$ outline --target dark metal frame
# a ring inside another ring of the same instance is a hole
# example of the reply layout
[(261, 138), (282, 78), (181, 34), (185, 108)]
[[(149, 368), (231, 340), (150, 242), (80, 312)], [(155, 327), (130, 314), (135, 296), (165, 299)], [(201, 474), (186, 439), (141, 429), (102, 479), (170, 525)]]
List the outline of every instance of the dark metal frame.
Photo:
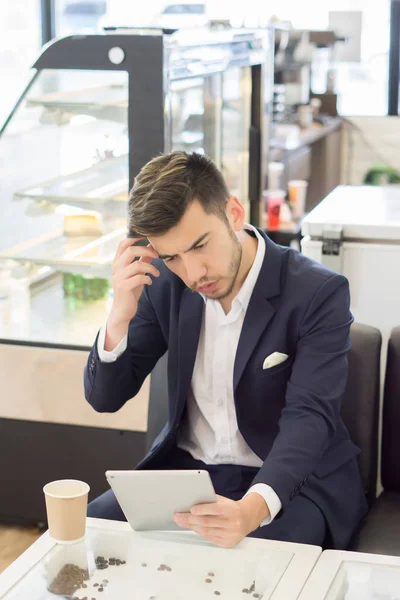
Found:
[(40, 0), (41, 24), (41, 37), (42, 45), (44, 45), (56, 37), (55, 9), (55, 0)]
[(399, 85), (400, 63), (400, 0), (391, 0), (390, 19), (390, 38), (389, 61), (388, 95), (388, 116), (398, 116), (399, 112)]

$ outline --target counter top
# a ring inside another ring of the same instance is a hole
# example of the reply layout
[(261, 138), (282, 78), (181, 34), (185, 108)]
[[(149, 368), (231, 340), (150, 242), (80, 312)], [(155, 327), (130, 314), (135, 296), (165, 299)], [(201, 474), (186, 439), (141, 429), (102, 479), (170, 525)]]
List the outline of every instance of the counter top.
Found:
[(341, 227), (344, 239), (361, 240), (375, 240), (396, 241), (400, 240), (400, 186), (346, 186), (342, 185), (337, 187), (315, 208), (307, 216), (302, 223), (302, 234), (314, 237), (321, 237), (326, 226)]
[(71, 348), (85, 350), (90, 349), (93, 344), (99, 328), (104, 324), (109, 310), (110, 300), (101, 300), (86, 303), (72, 298), (65, 298), (63, 293), (61, 277), (56, 277), (47, 288), (31, 295), (30, 306), (13, 306), (10, 298), (0, 300), (0, 343), (19, 343), (28, 345), (49, 346), (61, 348)]
[(313, 126), (306, 130), (302, 130), (298, 139), (293, 142), (283, 143), (275, 139), (271, 139), (270, 144), (270, 149), (282, 150), (287, 151), (296, 150), (302, 147), (310, 145), (318, 141), (340, 127), (344, 120), (340, 117), (333, 117), (324, 125), (320, 125), (314, 122)]

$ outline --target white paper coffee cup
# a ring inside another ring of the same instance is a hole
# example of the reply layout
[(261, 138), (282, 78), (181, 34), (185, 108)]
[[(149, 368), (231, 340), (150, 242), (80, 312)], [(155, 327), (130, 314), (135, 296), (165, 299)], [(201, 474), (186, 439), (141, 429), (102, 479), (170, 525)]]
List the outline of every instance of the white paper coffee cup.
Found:
[(87, 483), (77, 480), (59, 480), (46, 484), (43, 489), (45, 496), (48, 523), (50, 536), (58, 543), (63, 544), (75, 543), (80, 541), (85, 537), (88, 495), (90, 488)]

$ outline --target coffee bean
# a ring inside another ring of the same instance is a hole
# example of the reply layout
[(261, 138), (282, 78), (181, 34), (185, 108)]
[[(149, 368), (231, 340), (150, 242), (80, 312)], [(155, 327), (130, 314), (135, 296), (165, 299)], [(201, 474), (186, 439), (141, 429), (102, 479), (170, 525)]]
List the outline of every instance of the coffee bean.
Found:
[(142, 563), (141, 567), (142, 566), (143, 567), (147, 567), (147, 563)]
[(103, 592), (103, 587), (99, 587), (98, 590), (99, 592)]
[(260, 594), (256, 593), (255, 594), (254, 592), (253, 597), (257, 599), (258, 598), (260, 598)]
[(100, 585), (98, 583), (94, 583), (93, 586), (93, 587), (97, 587)]
[(106, 579), (103, 579), (103, 583), (107, 584), (110, 582)]
[(249, 589), (249, 591), (250, 593), (255, 591), (255, 582), (254, 580)]
[(76, 565), (69, 563), (64, 565), (55, 578), (50, 584), (48, 590), (55, 595), (73, 596), (76, 590), (84, 585), (84, 581), (89, 580), (88, 569), (82, 569)]
[(82, 588), (87, 588), (87, 586), (84, 582), (82, 585)]
[(121, 562), (122, 565), (125, 565), (126, 563), (125, 559), (124, 561), (123, 559)]
[(171, 571), (173, 570), (168, 566), (166, 566), (166, 571), (170, 572)]
[(216, 575), (212, 572), (209, 572), (208, 575), (209, 577), (213, 577)]
[(250, 590), (246, 588), (244, 588), (243, 590), (242, 588), (242, 593), (249, 594), (250, 592)]
[(218, 595), (217, 596), (221, 595), (219, 591), (214, 591), (214, 595)]
[(212, 581), (212, 579), (208, 578), (206, 579), (205, 580), (206, 583), (211, 583)]

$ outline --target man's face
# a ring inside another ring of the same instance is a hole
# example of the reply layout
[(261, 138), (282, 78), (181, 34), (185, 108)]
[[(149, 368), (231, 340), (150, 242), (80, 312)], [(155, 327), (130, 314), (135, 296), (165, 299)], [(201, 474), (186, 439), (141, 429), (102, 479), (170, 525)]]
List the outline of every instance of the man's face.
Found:
[(187, 286), (194, 291), (199, 292), (212, 299), (222, 299), (230, 295), (235, 283), (241, 263), (242, 247), (233, 228), (237, 230), (241, 227), (243, 219), (237, 213), (242, 207), (235, 198), (229, 198), (227, 206), (227, 216), (229, 220), (224, 222), (221, 218), (213, 214), (207, 214), (199, 202), (195, 201), (190, 205), (179, 223), (165, 234), (160, 236), (152, 236), (149, 240), (153, 246), (170, 270), (182, 279)]

